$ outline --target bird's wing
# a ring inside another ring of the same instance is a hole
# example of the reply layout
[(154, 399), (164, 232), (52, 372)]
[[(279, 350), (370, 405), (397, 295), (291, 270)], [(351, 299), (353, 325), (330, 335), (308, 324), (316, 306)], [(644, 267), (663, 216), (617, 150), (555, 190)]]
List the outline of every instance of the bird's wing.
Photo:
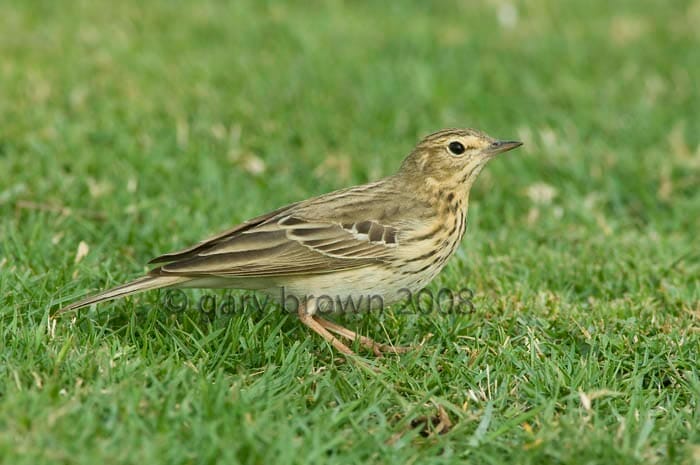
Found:
[(253, 229), (258, 226), (293, 208), (298, 204), (294, 203), (260, 216), (251, 219), (219, 234), (209, 238), (190, 247), (174, 252), (161, 255), (149, 261), (148, 264), (173, 262), (195, 257), (201, 251), (206, 249), (215, 247), (219, 242), (228, 240), (246, 231)]
[(152, 262), (169, 262), (153, 270), (151, 274), (178, 276), (204, 276), (208, 275), (238, 277), (275, 276), (306, 274), (320, 274), (357, 268), (386, 261), (399, 246), (400, 228), (396, 223), (378, 213), (378, 204), (388, 205), (395, 210), (389, 201), (376, 201), (375, 196), (361, 190), (337, 192), (330, 197), (319, 198), (286, 207), (256, 218), (188, 249), (156, 258)]

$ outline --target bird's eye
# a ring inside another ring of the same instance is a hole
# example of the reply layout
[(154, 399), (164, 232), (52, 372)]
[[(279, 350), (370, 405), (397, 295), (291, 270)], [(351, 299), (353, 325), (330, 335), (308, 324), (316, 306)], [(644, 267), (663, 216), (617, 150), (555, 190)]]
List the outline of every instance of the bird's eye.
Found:
[(454, 141), (448, 144), (449, 151), (456, 155), (460, 155), (464, 153), (465, 152), (465, 148), (463, 144), (457, 141)]

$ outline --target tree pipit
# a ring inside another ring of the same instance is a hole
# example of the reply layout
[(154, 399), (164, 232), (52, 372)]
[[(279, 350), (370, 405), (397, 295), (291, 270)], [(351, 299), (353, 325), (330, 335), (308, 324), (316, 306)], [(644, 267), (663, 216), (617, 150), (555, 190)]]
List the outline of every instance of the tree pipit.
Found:
[(397, 173), (372, 183), (348, 188), (295, 203), (249, 220), (222, 233), (189, 248), (157, 257), (149, 262), (159, 265), (143, 277), (64, 307), (58, 313), (148, 290), (162, 288), (234, 288), (261, 291), (275, 297), (285, 294), (285, 305), (292, 296), (300, 320), (345, 355), (350, 355), (354, 352), (337, 337), (354, 341), (378, 354), (384, 352), (401, 353), (406, 349), (378, 343), (319, 316), (335, 302), (367, 302), (378, 296), (383, 304), (395, 302), (422, 288), (436, 276), (456, 249), (465, 231), (469, 192), (477, 176), (488, 161), (498, 154), (521, 146), (522, 142), (497, 140), (475, 129), (446, 129), (425, 137), (406, 158)]

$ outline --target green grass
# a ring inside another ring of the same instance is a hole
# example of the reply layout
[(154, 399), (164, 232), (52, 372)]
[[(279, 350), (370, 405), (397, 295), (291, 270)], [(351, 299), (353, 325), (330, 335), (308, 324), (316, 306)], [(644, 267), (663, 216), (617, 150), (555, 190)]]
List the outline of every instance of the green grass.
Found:
[[(85, 2), (2, 2), (0, 18), (0, 456), (5, 463), (408, 463), (690, 463), (700, 462), (700, 288), (700, 192), (700, 32), (700, 4), (696, 1), (563, 2), (535, 0), (516, 3), (517, 21), (510, 27), (506, 1), (443, 3), (430, 9), (425, 2), (235, 2)], [(205, 318), (195, 309), (175, 315), (164, 310), (157, 291), (50, 323), (49, 314), (60, 303), (140, 275), (151, 257), (185, 246), (254, 215), (289, 202), (391, 173), (421, 135), (449, 126), (474, 126), (500, 137), (524, 139), (526, 146), (490, 163), (473, 190), (467, 235), (457, 255), (430, 288), (473, 289), (474, 311), (459, 315), (387, 313), (339, 318), (375, 339), (426, 344), (414, 353), (375, 361), (384, 371), (379, 376), (345, 362), (318, 337), (281, 312), (241, 311), (230, 317)], [(436, 416), (440, 405), (454, 424), (447, 434), (421, 434), (420, 417)], [(81, 240), (90, 252), (75, 263)]]

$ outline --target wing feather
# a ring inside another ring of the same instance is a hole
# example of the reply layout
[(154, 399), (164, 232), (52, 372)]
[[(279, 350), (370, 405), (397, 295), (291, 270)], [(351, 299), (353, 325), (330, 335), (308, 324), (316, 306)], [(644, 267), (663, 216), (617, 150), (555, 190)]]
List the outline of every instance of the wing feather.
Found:
[(263, 226), (265, 222), (297, 206), (300, 203), (294, 203), (260, 216), (251, 219), (217, 235), (192, 246), (178, 251), (161, 255), (147, 262), (150, 264), (169, 262), (185, 259), (196, 256), (199, 253), (209, 248), (213, 248), (222, 241), (226, 240), (253, 228), (257, 227), (259, 231), (264, 231)]
[[(358, 268), (389, 261), (400, 246), (401, 229), (407, 224), (399, 213), (403, 203), (393, 198), (401, 193), (390, 191), (370, 195), (370, 190), (380, 188), (379, 184), (370, 184), (290, 205), (252, 219), (192, 247), (158, 257), (150, 263), (165, 263), (151, 272), (155, 275), (190, 276), (211, 275), (233, 277), (280, 276), (304, 274), (322, 274)], [(386, 202), (387, 196), (391, 197), (394, 202)]]

